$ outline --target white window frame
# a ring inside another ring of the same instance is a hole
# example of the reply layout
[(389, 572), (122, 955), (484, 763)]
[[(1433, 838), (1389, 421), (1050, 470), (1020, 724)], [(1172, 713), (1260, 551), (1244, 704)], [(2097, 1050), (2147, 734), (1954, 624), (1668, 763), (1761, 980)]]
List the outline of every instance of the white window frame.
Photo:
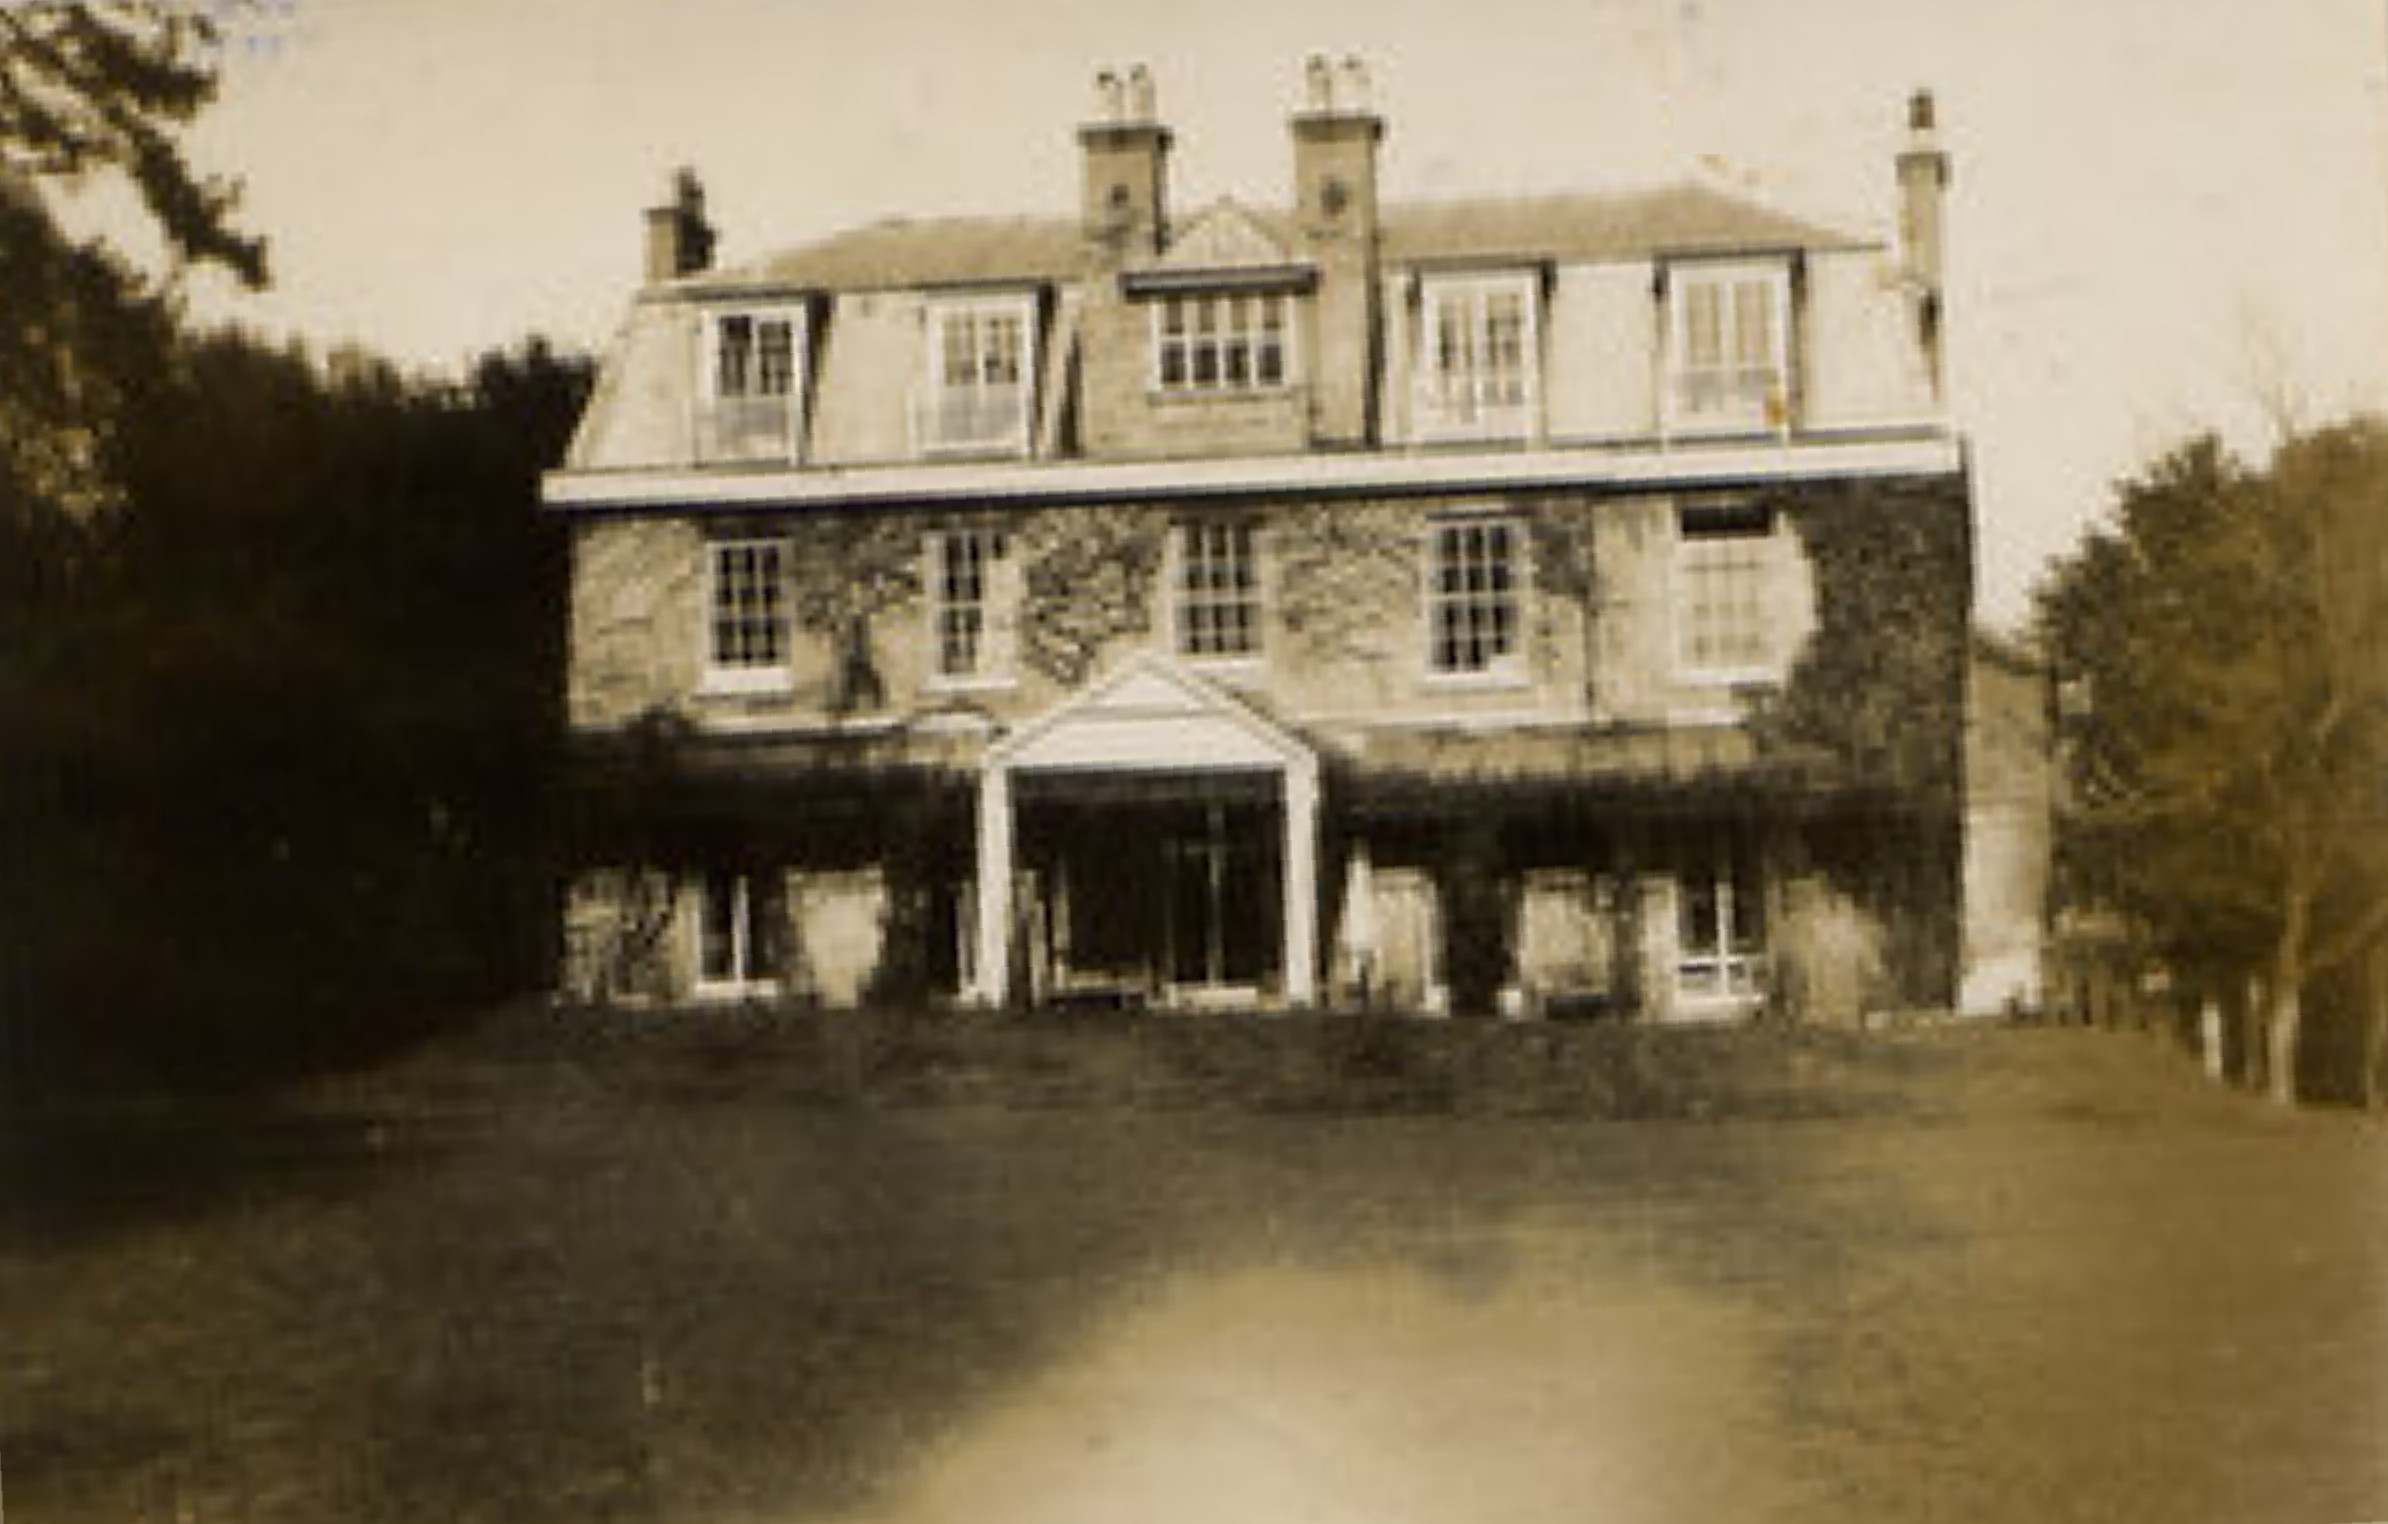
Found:
[[(700, 637), (703, 655), (702, 691), (709, 694), (746, 695), (784, 693), (793, 687), (792, 647), (795, 635), (791, 578), (792, 542), (785, 536), (747, 536), (709, 540), (705, 545), (705, 590)], [(768, 555), (777, 565), (758, 608), (729, 607), (741, 595), (726, 582), (732, 560), (759, 554)], [(776, 660), (755, 660), (738, 651), (724, 651), (723, 633), (733, 622), (768, 619), (775, 630)]]
[[(1522, 518), (1505, 513), (1440, 516), (1427, 521), (1422, 584), (1424, 627), (1424, 670), (1427, 681), (1438, 686), (1515, 686), (1526, 681), (1525, 649), (1530, 550)], [(1505, 600), (1507, 632), (1506, 646), (1475, 665), (1452, 665), (1443, 660), (1443, 608), (1462, 599), (1483, 599), (1496, 608)], [(1448, 537), (1499, 534), (1507, 556), (1501, 587), (1444, 589)]]
[[(1421, 277), (1413, 433), (1423, 442), (1503, 439), (1530, 440), (1539, 436), (1542, 392), (1541, 281), (1535, 271), (1433, 275)], [(1489, 312), (1494, 300), (1513, 297), (1522, 312), (1517, 397), (1487, 396), (1495, 376), (1484, 363), (1492, 348)], [(1455, 343), (1466, 362), (1464, 375), (1447, 374), (1443, 365), (1446, 323), (1454, 306), (1461, 309), (1464, 326)]]
[[(698, 998), (727, 999), (776, 994), (782, 988), (781, 975), (777, 970), (757, 972), (758, 959), (766, 934), (758, 918), (774, 902), (771, 894), (758, 892), (758, 874), (740, 870), (707, 870), (697, 874), (694, 910), (691, 919), (691, 989)], [(707, 967), (716, 882), (726, 880), (730, 890), (728, 938), (730, 961), (728, 971), (717, 974)]]
[[(1782, 435), (1788, 433), (1796, 406), (1796, 382), (1792, 367), (1793, 324), (1791, 264), (1787, 257), (1681, 260), (1667, 264), (1664, 414), (1670, 435)], [(1715, 354), (1703, 363), (1693, 364), (1694, 323), (1705, 293), (1715, 293)], [(1747, 334), (1753, 325), (1743, 291), (1764, 292), (1763, 333)], [(1720, 390), (1725, 400), (1708, 405), (1694, 400), (1694, 390)]]
[[(1298, 312), (1292, 292), (1276, 291), (1172, 292), (1149, 301), (1148, 387), (1163, 397), (1195, 397), (1268, 395), (1292, 388), (1299, 373)], [(1278, 376), (1263, 379), (1263, 340), (1270, 331), (1264, 315), (1272, 310), (1276, 317)], [(1183, 357), (1175, 379), (1171, 379), (1167, 357), (1173, 348)], [(1210, 378), (1197, 380), (1198, 361), (1208, 353)], [(1179, 314), (1184, 318), (1183, 326), (1171, 326)], [(1230, 370), (1240, 370), (1240, 379), (1231, 379)], [(1240, 367), (1229, 363), (1240, 353)]]
[[(708, 463), (797, 463), (802, 459), (803, 415), (808, 382), (810, 313), (802, 302), (703, 307), (696, 428), (698, 458)], [(735, 389), (726, 386), (725, 330), (733, 323), (784, 327), (788, 339), (784, 374), (766, 378), (761, 365), (762, 345), (753, 347), (746, 383)]]
[[(1783, 514), (1765, 506), (1732, 504), (1688, 504), (1677, 507), (1671, 583), (1671, 644), (1677, 680), (1698, 686), (1741, 686), (1778, 683), (1783, 675), (1783, 633), (1779, 616), (1779, 587), (1785, 569)], [(1715, 563), (1743, 562), (1755, 585), (1747, 602), (1756, 622), (1755, 637), (1760, 648), (1751, 659), (1736, 661), (1703, 660), (1693, 646), (1702, 632), (1698, 622), (1702, 579), (1717, 575)], [(1763, 527), (1740, 531), (1694, 532), (1686, 521), (1701, 514), (1763, 516)]]
[[(1674, 939), (1673, 987), (1676, 1006), (1689, 1014), (1723, 1014), (1747, 1010), (1765, 998), (1772, 927), (1763, 875), (1756, 863), (1726, 843), (1696, 865), (1678, 872), (1673, 885)], [(1695, 892), (1716, 896), (1716, 941), (1712, 947), (1694, 948), (1685, 935)], [(1755, 924), (1758, 937), (1744, 949), (1737, 949), (1742, 928)]]
[[(1009, 686), (1015, 682), (1012, 605), (1015, 597), (1010, 536), (1002, 526), (966, 523), (931, 531), (925, 538), (923, 576), (926, 625), (928, 686), (942, 691)], [(948, 574), (956, 546), (976, 544), (975, 597), (965, 606), (952, 600), (953, 580)], [(975, 658), (968, 670), (951, 670), (947, 663), (949, 624), (962, 616), (972, 616), (971, 642)]]
[[(933, 298), (924, 310), (921, 389), (914, 413), (915, 453), (920, 456), (1022, 456), (1030, 453), (1040, 364), (1036, 295), (1029, 291), (998, 294)], [(995, 351), (987, 344), (987, 326), (1004, 322), (1014, 325), (1018, 336), (1011, 367), (1016, 373), (1008, 383), (975, 373), (957, 382), (947, 374), (948, 336), (956, 325), (970, 325), (968, 371), (985, 372)]]
[[(1186, 518), (1171, 526), (1168, 595), (1170, 650), (1180, 660), (1202, 667), (1252, 668), (1264, 661), (1266, 646), (1265, 627), (1268, 605), (1265, 541), (1261, 524), (1249, 515), (1220, 514)], [(1240, 649), (1195, 650), (1191, 647), (1201, 622), (1193, 616), (1198, 605), (1223, 610), (1242, 607), (1247, 643)], [(1210, 577), (1202, 587), (1195, 586), (1196, 573), (1217, 564), (1233, 563), (1234, 555), (1214, 560), (1200, 537), (1216, 533), (1229, 534), (1231, 544), (1240, 544), (1242, 576), (1221, 587)]]

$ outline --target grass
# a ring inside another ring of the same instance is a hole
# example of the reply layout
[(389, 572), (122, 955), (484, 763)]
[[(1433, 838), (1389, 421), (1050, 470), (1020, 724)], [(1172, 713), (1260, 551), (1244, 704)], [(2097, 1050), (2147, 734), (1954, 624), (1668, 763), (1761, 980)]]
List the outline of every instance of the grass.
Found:
[[(67, 1108), (8, 1131), (0, 1161), (0, 1470), (12, 1519), (47, 1521), (788, 1520), (935, 1517), (936, 1477), (985, 1500), (983, 1450), (1021, 1454), (1020, 1405), (1053, 1410), (1074, 1371), (1170, 1390), (1230, 1390), (1320, 1437), (1371, 1424), (1352, 1452), (1397, 1471), (1437, 1433), (1459, 1446), (1418, 1483), (1479, 1519), (1541, 1518), (1536, 1500), (1585, 1463), (1588, 1371), (1647, 1431), (1597, 1486), (1627, 1487), (1600, 1517), (1682, 1517), (1721, 1506), (1786, 1518), (2388, 1517), (2378, 1365), (2388, 1172), (2375, 1131), (2346, 1119), (2282, 1118), (2208, 1090), (2145, 1041), (2087, 1032), (1914, 1033), (1885, 1038), (1439, 1027), (1391, 1041), (1352, 1024), (711, 1021), (646, 1035), (589, 1017), (522, 1014), (401, 1062), (256, 1101)], [(1209, 1419), (1169, 1418), (1152, 1452), (1186, 1458)], [(1651, 1122), (1601, 1120), (1621, 1096)], [(1100, 1470), (1066, 1445), (1062, 1476)]]

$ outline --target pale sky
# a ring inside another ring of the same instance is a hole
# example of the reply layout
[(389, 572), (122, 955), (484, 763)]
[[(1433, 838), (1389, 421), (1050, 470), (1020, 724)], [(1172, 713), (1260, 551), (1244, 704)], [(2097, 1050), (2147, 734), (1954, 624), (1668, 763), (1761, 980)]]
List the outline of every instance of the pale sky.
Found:
[(1172, 202), (1283, 201), (1291, 164), (1285, 124), (1307, 52), (1356, 53), (1370, 61), (1389, 128), (1382, 170), (1390, 197), (1632, 187), (1706, 173), (1813, 219), (1884, 233), (1895, 219), (1892, 168), (1908, 91), (1934, 88), (1956, 170), (1949, 216), (1951, 359), (1956, 413), (1975, 448), (1983, 617), (2014, 622), (2040, 566), (2104, 506), (2110, 483), (2201, 425), (2260, 447), (2266, 398), (2284, 397), (2311, 419), (2388, 401), (2388, 0), (850, 0), (274, 0), (229, 54), (225, 94), (197, 135), (200, 158), (247, 181), (249, 222), (271, 238), (277, 289), (239, 303), (208, 287), (201, 310), (443, 368), (535, 329), (572, 345), (602, 346), (638, 280), (642, 212), (679, 163), (702, 172), (728, 261), (888, 215), (1074, 211), (1076, 141), (1098, 69), (1147, 63), (1176, 136)]

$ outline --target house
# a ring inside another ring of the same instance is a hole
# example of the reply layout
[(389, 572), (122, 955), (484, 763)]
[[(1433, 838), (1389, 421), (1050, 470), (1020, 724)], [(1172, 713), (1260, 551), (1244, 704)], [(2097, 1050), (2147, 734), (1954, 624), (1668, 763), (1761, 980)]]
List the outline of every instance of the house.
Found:
[(2048, 669), (2036, 653), (1986, 633), (1976, 633), (1971, 656), (1966, 721), (1962, 958), (1958, 1010), (1971, 1016), (2039, 1011), (2045, 1004), (2057, 787), (2053, 700)]
[(584, 999), (1312, 1007), (1721, 1020), (1773, 1010), (1820, 1020), (1955, 998), (1971, 549), (1967, 456), (1942, 407), (1941, 224), (1948, 165), (1922, 94), (1891, 164), (1899, 237), (1827, 228), (1696, 182), (1638, 192), (1410, 203), (1379, 196), (1387, 130), (1358, 63), (1311, 60), (1290, 125), (1291, 201), (1178, 208), (1168, 199), (1172, 140), (1144, 70), (1099, 79), (1075, 216), (887, 221), (724, 267), (693, 176), (646, 217), (646, 271), (565, 462), (543, 489), (574, 540), (569, 692), (583, 848), (567, 905), (567, 993)]

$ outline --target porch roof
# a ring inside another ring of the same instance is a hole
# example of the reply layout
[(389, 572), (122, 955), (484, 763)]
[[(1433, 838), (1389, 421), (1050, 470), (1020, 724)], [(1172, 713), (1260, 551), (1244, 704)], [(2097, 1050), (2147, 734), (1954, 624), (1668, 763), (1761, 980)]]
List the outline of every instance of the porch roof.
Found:
[(1772, 801), (1845, 799), (1853, 788), (1836, 759), (1819, 747), (1761, 743), (1743, 726), (1684, 725), (1639, 727), (1585, 726), (1490, 731), (1453, 728), (1372, 731), (1335, 750), (1337, 782), (1364, 803), (1417, 803), (1423, 794), (1553, 796), (1662, 802), (1672, 796), (1687, 802), (1720, 802), (1735, 797)]

